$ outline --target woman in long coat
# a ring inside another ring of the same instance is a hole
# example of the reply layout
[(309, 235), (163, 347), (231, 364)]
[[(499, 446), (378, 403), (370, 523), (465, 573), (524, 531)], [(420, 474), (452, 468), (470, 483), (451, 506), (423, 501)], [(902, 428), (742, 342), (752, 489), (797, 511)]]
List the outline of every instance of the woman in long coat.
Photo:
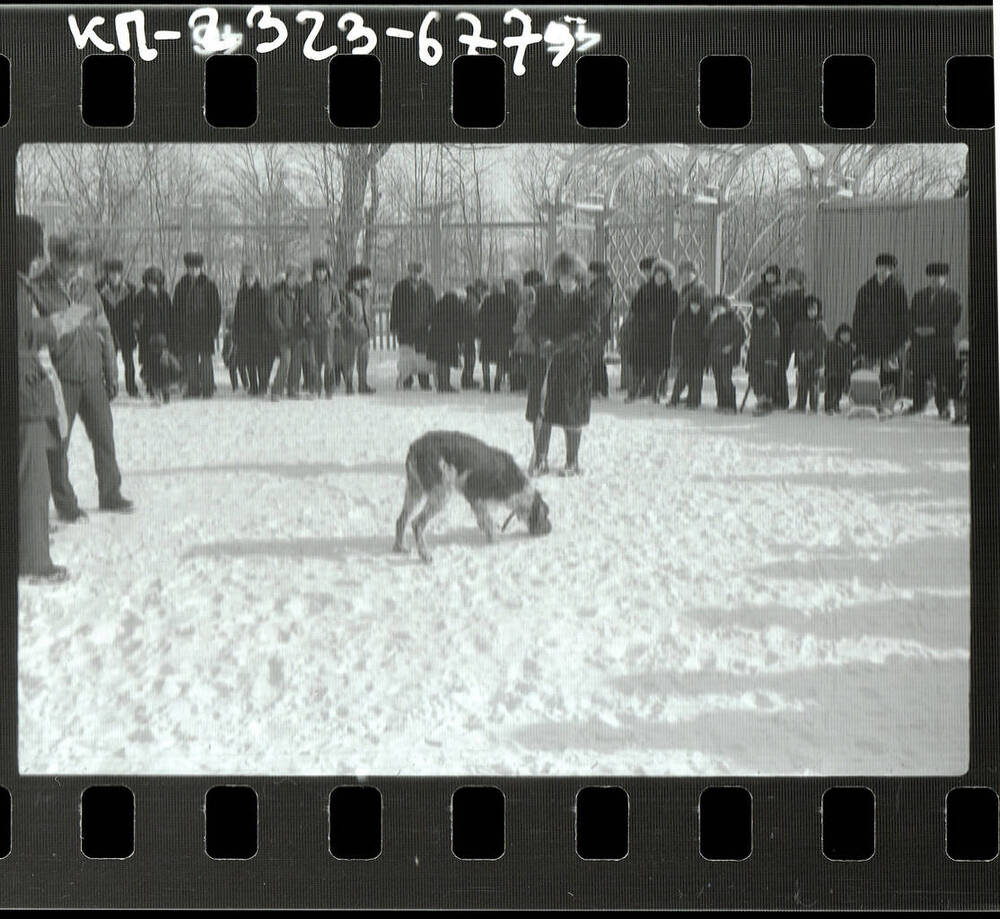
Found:
[(460, 346), (465, 336), (466, 311), (463, 302), (464, 292), (460, 290), (452, 290), (444, 294), (432, 307), (427, 335), (426, 357), (436, 365), (436, 382), (438, 392), (450, 392), (455, 391), (450, 382), (450, 369), (460, 366)]
[(548, 471), (547, 457), (552, 425), (564, 428), (566, 447), (565, 475), (580, 475), (578, 457), (583, 428), (589, 423), (591, 403), (593, 347), (599, 336), (599, 317), (586, 288), (587, 264), (575, 254), (561, 252), (553, 261), (550, 273), (551, 283), (539, 289), (537, 307), (529, 323), (529, 331), (539, 344), (540, 359), (536, 365), (529, 384), (526, 418), (533, 426), (535, 450), (528, 474), (541, 475)]
[(479, 314), (480, 360), (483, 366), (484, 382), (484, 391), (490, 392), (490, 364), (497, 364), (494, 391), (499, 392), (504, 375), (511, 376), (511, 353), (515, 339), (514, 331), (520, 300), (520, 292), (518, 282), (511, 278), (495, 285), (493, 290), (484, 300)]
[(627, 401), (632, 401), (649, 391), (655, 403), (659, 398), (659, 380), (669, 370), (672, 331), (678, 308), (678, 295), (672, 283), (675, 272), (673, 265), (663, 259), (657, 259), (652, 266), (650, 280), (637, 292), (633, 305), (635, 326), (631, 341), (631, 363), (636, 372)]
[(142, 275), (142, 287), (136, 295), (135, 304), (139, 316), (138, 351), (141, 377), (145, 383), (149, 396), (155, 397), (167, 389), (162, 384), (159, 368), (163, 351), (167, 349), (172, 311), (171, 301), (166, 286), (164, 274), (158, 267), (150, 266), (145, 269)]

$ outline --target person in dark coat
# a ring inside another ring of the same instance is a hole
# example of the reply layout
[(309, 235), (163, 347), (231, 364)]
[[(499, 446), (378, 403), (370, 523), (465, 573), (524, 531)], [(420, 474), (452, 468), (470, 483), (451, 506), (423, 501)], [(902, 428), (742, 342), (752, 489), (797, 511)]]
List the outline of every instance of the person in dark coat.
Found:
[(528, 331), (528, 322), (537, 302), (537, 289), (544, 284), (544, 275), (536, 269), (530, 269), (523, 274), (520, 300), (514, 329), (513, 364), (511, 391), (526, 391), (531, 373), (531, 366), (538, 358), (537, 344)]
[(254, 265), (247, 263), (242, 268), (240, 285), (235, 302), (233, 322), (237, 371), (244, 381), (249, 395), (258, 396), (267, 391), (267, 380), (262, 378), (262, 352), (266, 345), (266, 338), (263, 334), (265, 321), (265, 294), (260, 284), (258, 272)]
[[(299, 307), (300, 329), (304, 336), (299, 361), (303, 363), (306, 369), (307, 388), (314, 397), (324, 394), (330, 399), (337, 384), (335, 367), (332, 359), (330, 338), (332, 317), (337, 314), (341, 294), (331, 280), (329, 263), (323, 258), (315, 258), (312, 263), (312, 273), (310, 279), (301, 287)], [(292, 368), (293, 375), (298, 374), (298, 364), (293, 353)]]
[(561, 252), (554, 258), (550, 274), (551, 283), (539, 289), (537, 307), (529, 323), (529, 330), (539, 344), (540, 358), (529, 386), (526, 419), (532, 423), (535, 448), (528, 474), (539, 475), (548, 471), (547, 453), (553, 424), (564, 429), (566, 448), (565, 475), (580, 475), (578, 458), (583, 428), (589, 423), (591, 399), (591, 377), (593, 346), (599, 335), (599, 317), (585, 287), (587, 275), (586, 263), (573, 253)]
[(466, 310), (463, 302), (466, 292), (461, 289), (447, 291), (435, 304), (431, 311), (426, 340), (426, 357), (436, 365), (435, 377), (438, 393), (455, 392), (450, 380), (450, 370), (461, 366), (460, 355), (464, 334), (464, 325), (466, 318)]
[(745, 337), (744, 325), (726, 296), (717, 294), (711, 301), (712, 320), (704, 331), (704, 337), (707, 343), (707, 357), (712, 370), (717, 400), (716, 411), (736, 414), (737, 409), (736, 393), (732, 378), (733, 369), (738, 364)]
[(762, 299), (753, 302), (750, 340), (747, 359), (747, 366), (750, 385), (754, 392), (757, 402), (754, 415), (764, 415), (772, 411), (781, 391), (780, 382), (782, 371), (780, 364), (781, 358), (781, 332), (777, 321), (771, 313), (769, 301)]
[(134, 353), (136, 346), (136, 328), (138, 324), (138, 317), (134, 304), (135, 286), (124, 278), (124, 267), (121, 259), (113, 258), (103, 262), (103, 276), (97, 286), (113, 335), (116, 353), (121, 353), (125, 373), (126, 391), (130, 397), (138, 397), (139, 393), (137, 389)]
[[(706, 316), (710, 316), (711, 310), (710, 305), (712, 297), (707, 287), (701, 279), (699, 267), (692, 260), (683, 260), (678, 267), (678, 313), (688, 309), (692, 301), (697, 300), (701, 303), (701, 308)], [(671, 341), (671, 349), (675, 349), (675, 345)]]
[(927, 401), (927, 384), (932, 376), (935, 381), (935, 402), (940, 418), (949, 418), (949, 400), (953, 400), (957, 394), (954, 330), (961, 318), (962, 306), (958, 292), (948, 286), (949, 266), (941, 261), (927, 264), (926, 271), (930, 283), (914, 295), (910, 315), (912, 334), (911, 356), (914, 388), (913, 403), (907, 414), (920, 414), (925, 410)]
[(822, 318), (822, 303), (817, 297), (808, 295), (805, 299), (806, 317), (799, 320), (794, 329), (792, 345), (797, 371), (797, 383), (795, 411), (805, 412), (808, 406), (815, 414), (819, 409), (818, 375), (824, 361), (826, 344), (826, 333)]
[(157, 267), (151, 266), (145, 269), (142, 275), (142, 286), (135, 296), (136, 309), (139, 317), (138, 350), (141, 377), (150, 396), (169, 402), (169, 386), (175, 376), (169, 369), (180, 365), (176, 358), (169, 355), (164, 363), (164, 352), (168, 352), (169, 323), (172, 310), (163, 272)]
[(49, 508), (51, 483), (47, 453), (50, 448), (57, 448), (63, 438), (59, 423), (66, 424), (61, 388), (57, 377), (43, 365), (38, 352), (43, 347), (54, 349), (60, 335), (74, 331), (89, 315), (89, 309), (82, 305), (72, 306), (47, 318), (40, 316), (37, 305), (38, 299), (28, 276), (32, 262), (43, 255), (43, 229), (38, 221), (26, 215), (17, 215), (15, 229), (15, 253), (17, 273), (17, 312), (18, 404), (18, 575), (56, 584), (69, 578), (67, 568), (52, 563), (50, 552)]
[(678, 307), (678, 297), (672, 282), (675, 272), (673, 265), (664, 259), (657, 259), (652, 266), (650, 280), (640, 288), (633, 301), (634, 326), (632, 332), (631, 363), (636, 372), (633, 377), (633, 384), (626, 401), (630, 402), (648, 392), (654, 403), (659, 401), (659, 379), (669, 370), (672, 330)]
[(833, 337), (826, 346), (824, 366), (825, 383), (824, 410), (827, 414), (840, 413), (839, 405), (842, 397), (848, 390), (856, 356), (852, 330), (849, 324), (841, 323), (837, 328)]
[(758, 283), (749, 291), (747, 298), (752, 302), (758, 299), (768, 299), (773, 307), (781, 293), (781, 274), (780, 267), (776, 265), (769, 265), (764, 270)]
[(880, 381), (882, 386), (892, 385), (900, 392), (899, 366), (909, 334), (909, 320), (906, 290), (894, 275), (898, 262), (893, 254), (883, 253), (876, 257), (876, 273), (863, 284), (858, 291), (851, 325), (854, 333), (859, 358), (880, 369)]
[(184, 398), (210, 398), (215, 392), (214, 373), (212, 360), (222, 318), (221, 300), (216, 285), (204, 272), (204, 256), (198, 252), (188, 252), (183, 256), (186, 272), (176, 284), (172, 300), (174, 309), (180, 322), (182, 339), (180, 344), (187, 376), (187, 389)]
[(347, 272), (341, 317), (341, 324), (346, 352), (344, 369), (345, 389), (346, 394), (353, 394), (353, 379), (355, 364), (357, 367), (358, 393), (364, 395), (373, 394), (377, 391), (369, 385), (367, 377), (371, 328), (369, 322), (370, 299), (372, 290), (372, 272), (365, 264), (355, 264)]
[(271, 367), (270, 362), (270, 336), (267, 329), (267, 295), (260, 283), (260, 276), (255, 265), (250, 265), (245, 277), (245, 283), (240, 289), (244, 310), (243, 321), (236, 333), (236, 346), (250, 382), (249, 391), (251, 396), (266, 396)]
[(51, 317), (81, 303), (88, 308), (88, 317), (69, 334), (60, 336), (55, 350), (51, 351), (52, 361), (61, 383), (67, 422), (67, 433), (60, 447), (48, 452), (52, 497), (60, 518), (69, 523), (85, 517), (69, 478), (68, 449), (75, 417), (79, 414), (92, 445), (99, 492), (99, 506), (102, 511), (126, 513), (133, 509), (132, 502), (120, 495), (121, 473), (117, 463), (110, 401), (118, 395), (118, 373), (112, 333), (96, 288), (80, 274), (81, 266), (90, 259), (85, 245), (78, 238), (51, 236), (48, 242), (50, 263), (33, 280), (32, 287), (37, 296), (36, 306), (42, 317)]
[(510, 278), (502, 282), (498, 282), (484, 299), (479, 315), (480, 357), (484, 379), (483, 388), (486, 393), (491, 391), (490, 364), (496, 364), (497, 368), (493, 391), (500, 392), (503, 378), (511, 375), (511, 352), (515, 341), (514, 328), (521, 296), (517, 279)]
[(698, 297), (688, 299), (686, 306), (679, 312), (675, 324), (673, 341), (678, 361), (678, 368), (671, 397), (667, 405), (671, 407), (677, 406), (685, 389), (687, 389), (686, 406), (691, 409), (698, 409), (701, 404), (703, 382), (708, 350), (706, 332), (710, 319), (709, 311)]
[(479, 326), (479, 312), (484, 298), (490, 288), (483, 279), (477, 279), (471, 284), (466, 286), (466, 297), (462, 300), (465, 313), (463, 324), (462, 341), (462, 371), (460, 382), (462, 389), (470, 389), (475, 388), (474, 372), (477, 360), (476, 343)]
[(806, 317), (805, 300), (806, 274), (797, 268), (790, 268), (786, 271), (784, 288), (776, 300), (771, 301), (771, 312), (778, 324), (781, 334), (781, 352), (779, 358), (781, 366), (781, 374), (778, 381), (779, 388), (774, 407), (785, 409), (789, 408), (790, 402), (787, 380), (787, 371), (790, 360), (794, 352), (793, 343), (794, 329), (798, 322)]
[(513, 349), (513, 368), (511, 382), (511, 391), (526, 391), (531, 372), (530, 368), (533, 361), (537, 359), (537, 347), (527, 330), (528, 320), (535, 307), (538, 287), (544, 285), (544, 274), (533, 268), (523, 272), (521, 294), (515, 326), (515, 339)]
[(279, 273), (267, 296), (267, 322), (274, 347), (278, 354), (278, 366), (271, 384), (271, 401), (278, 401), (288, 393), (291, 352), (297, 333), (297, 300), (294, 288), (290, 281), (296, 269), (291, 265)]
[[(422, 262), (414, 260), (407, 265), (407, 276), (396, 283), (392, 290), (390, 310), (390, 332), (396, 336), (399, 345), (413, 347), (416, 353), (426, 354), (426, 335), (432, 308), (435, 302), (435, 293), (431, 284), (422, 277), (424, 266)], [(428, 391), (431, 387), (429, 374), (418, 374), (420, 388)], [(412, 389), (413, 375), (403, 381), (403, 388)]]
[(608, 399), (609, 394), (609, 385), (605, 354), (611, 335), (614, 310), (614, 288), (606, 262), (595, 260), (588, 265), (590, 282), (588, 291), (593, 301), (599, 324), (599, 335), (594, 347), (592, 375), (594, 393)]

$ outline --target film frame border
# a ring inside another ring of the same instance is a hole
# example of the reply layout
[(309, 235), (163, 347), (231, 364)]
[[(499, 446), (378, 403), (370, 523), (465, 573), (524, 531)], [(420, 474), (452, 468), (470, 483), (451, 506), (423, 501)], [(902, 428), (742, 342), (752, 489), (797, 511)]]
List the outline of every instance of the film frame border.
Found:
[[(601, 53), (625, 56), (632, 88), (628, 122), (619, 129), (580, 128), (573, 115), (573, 59), (555, 69), (542, 57), (529, 58), (524, 77), (507, 77), (506, 119), (498, 129), (458, 128), (449, 113), (451, 67), (426, 67), (408, 47), (381, 46), (383, 120), (362, 132), (332, 127), (325, 111), (326, 66), (305, 60), (296, 41), (258, 59), (258, 120), (250, 129), (213, 129), (202, 117), (202, 62), (185, 47), (136, 64), (136, 116), (130, 128), (87, 128), (79, 114), (80, 60), (66, 27), (68, 7), (0, 10), (0, 50), (11, 62), (11, 120), (0, 132), (0, 222), (12, 227), (15, 158), (20, 144), (33, 141), (283, 141), (352, 140), (513, 142), (963, 142), (969, 147), (971, 373), (978, 394), (971, 418), (972, 586), (969, 770), (963, 777), (536, 777), (371, 778), (382, 794), (383, 851), (373, 861), (337, 861), (327, 847), (329, 792), (353, 777), (279, 777), (19, 776), (17, 769), (16, 574), (8, 543), (3, 577), (5, 613), (0, 620), (0, 783), (12, 793), (12, 852), (0, 862), (0, 904), (7, 906), (295, 906), (807, 908), (995, 908), (999, 862), (954, 862), (945, 853), (945, 798), (953, 786), (997, 786), (1000, 642), (995, 619), (997, 552), (990, 535), (997, 517), (997, 339), (994, 132), (951, 128), (944, 116), (944, 72), (950, 56), (993, 54), (989, 8), (579, 8), (602, 25)], [(703, 128), (692, 99), (699, 59), (710, 53), (748, 55), (753, 63), (753, 121), (736, 130)], [(824, 790), (834, 785), (867, 785), (876, 796), (876, 857), (866, 862), (829, 862), (821, 851), (820, 803)], [(743, 862), (708, 862), (697, 851), (697, 804), (702, 789), (714, 785), (743, 785), (753, 796), (753, 853)], [(506, 795), (506, 853), (497, 861), (461, 861), (451, 853), (448, 808), (456, 787), (493, 784)], [(623, 861), (581, 861), (574, 849), (573, 804), (580, 787), (617, 784), (629, 793), (630, 852)], [(204, 794), (214, 784), (250, 784), (258, 795), (258, 854), (249, 863), (214, 861), (204, 854)], [(90, 860), (80, 850), (78, 807), (85, 787), (124, 783), (135, 793), (135, 852), (125, 860)], [(877, 62), (876, 124), (866, 129), (830, 129), (821, 119), (822, 61), (832, 53), (866, 54)], [(377, 31), (422, 16), (424, 8), (356, 7)], [(16, 380), (8, 360), (0, 397), (8, 432), (16, 418)], [(488, 35), (503, 35), (502, 8), (470, 7)], [(0, 462), (9, 495), (16, 477), (16, 445), (7, 437)], [(147, 8), (147, 20), (180, 25), (192, 8)], [(457, 30), (445, 14), (437, 39), (458, 54)], [(0, 277), (9, 303), (15, 296), (10, 252), (0, 252), (6, 263)], [(565, 14), (565, 8), (524, 7), (537, 22)], [(219, 7), (220, 14), (239, 22), (246, 7)], [(6, 533), (15, 532), (14, 502), (6, 502)]]

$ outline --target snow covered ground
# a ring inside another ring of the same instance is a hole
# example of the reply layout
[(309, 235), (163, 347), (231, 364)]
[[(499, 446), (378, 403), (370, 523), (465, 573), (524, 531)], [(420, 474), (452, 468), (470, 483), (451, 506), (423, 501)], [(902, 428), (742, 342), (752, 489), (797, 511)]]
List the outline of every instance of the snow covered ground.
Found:
[[(526, 463), (531, 448), (521, 395), (394, 393), (392, 365), (375, 365), (376, 396), (275, 404), (230, 395), (226, 372), (217, 367), (221, 397), (158, 408), (121, 399), (113, 408), (125, 492), (138, 506), (130, 518), (93, 513), (83, 525), (61, 525), (53, 537), (53, 559), (72, 567), (72, 581), (57, 587), (21, 585), (19, 611), (19, 767), (26, 773), (546, 774), (942, 774), (966, 770), (969, 626), (969, 458), (967, 430), (929, 419), (859, 420), (779, 414), (763, 419), (717, 415), (711, 378), (706, 380), (706, 407), (696, 414), (643, 404), (597, 403), (581, 451), (582, 478), (541, 480), (555, 528), (549, 537), (531, 539), (516, 521), (492, 546), (485, 543), (465, 502), (456, 498), (428, 531), (433, 565), (390, 552), (404, 487), (402, 464), (410, 440), (429, 428), (461, 429), (506, 448)], [(96, 478), (85, 433), (75, 428), (69, 465), (84, 508), (97, 508)], [(563, 440), (556, 431), (550, 459), (561, 465)]]

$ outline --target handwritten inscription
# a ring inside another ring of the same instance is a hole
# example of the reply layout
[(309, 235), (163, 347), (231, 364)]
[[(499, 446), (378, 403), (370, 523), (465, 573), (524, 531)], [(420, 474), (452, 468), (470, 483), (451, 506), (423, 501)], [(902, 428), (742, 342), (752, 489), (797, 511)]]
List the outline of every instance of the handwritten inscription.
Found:
[[(484, 35), (481, 21), (476, 15), (464, 11), (454, 14), (454, 21), (463, 25), (458, 40), (464, 54), (494, 53), (500, 47), (513, 50), (512, 72), (517, 76), (525, 75), (525, 52), (534, 44), (543, 43), (554, 67), (558, 67), (571, 53), (588, 51), (600, 42), (601, 34), (588, 28), (585, 18), (567, 15), (556, 21), (549, 21), (542, 32), (534, 32), (531, 17), (517, 8), (505, 11), (501, 22), (514, 31), (498, 40)], [(290, 38), (289, 25), (267, 5), (253, 5), (239, 28), (221, 20), (217, 8), (201, 6), (190, 14), (187, 25), (192, 51), (197, 55), (232, 54), (255, 39), (254, 52), (263, 55), (282, 47)], [(134, 46), (141, 61), (153, 61), (159, 53), (156, 44), (180, 41), (184, 36), (179, 30), (152, 30), (152, 42), (147, 37), (146, 15), (141, 9), (116, 14), (110, 27), (103, 16), (93, 16), (83, 26), (74, 13), (67, 16), (70, 32), (78, 51), (90, 46), (102, 52), (129, 52)], [(295, 13), (294, 23), (305, 30), (301, 52), (307, 60), (322, 61), (339, 53), (370, 54), (376, 50), (380, 36), (358, 12), (346, 11), (335, 22), (336, 33), (328, 28), (329, 38), (322, 39), (326, 18), (322, 11), (305, 9)], [(400, 27), (386, 27), (383, 38), (387, 40), (416, 41), (419, 61), (431, 67), (440, 63), (445, 51), (435, 34), (443, 14), (433, 9), (424, 15), (417, 31)], [(335, 41), (341, 41), (345, 47), (339, 48)]]

